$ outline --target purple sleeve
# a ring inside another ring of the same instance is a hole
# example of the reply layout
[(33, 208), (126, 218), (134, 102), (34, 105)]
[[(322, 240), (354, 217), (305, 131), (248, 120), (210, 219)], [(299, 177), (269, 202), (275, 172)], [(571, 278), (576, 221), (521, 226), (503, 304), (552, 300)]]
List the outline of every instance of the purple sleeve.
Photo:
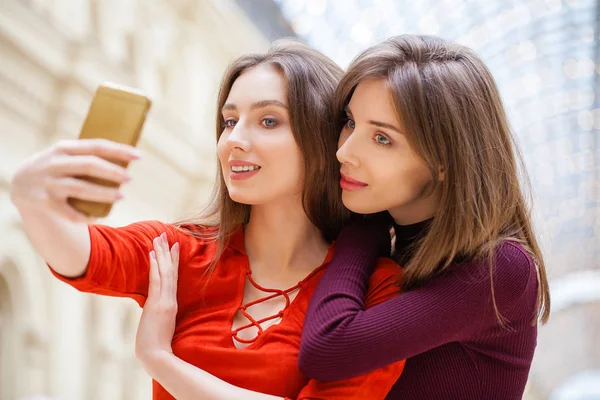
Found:
[[(374, 259), (374, 244), (360, 239), (364, 233), (355, 224), (344, 231), (336, 243), (336, 254), (328, 266), (313, 295), (306, 315), (299, 357), (299, 367), (306, 376), (323, 381), (328, 381), (351, 378), (416, 355), (450, 342), (465, 340), (481, 330), (497, 322), (491, 298), (489, 267), (487, 263), (462, 264), (430, 280), (418, 288), (365, 310), (365, 294)], [(517, 304), (526, 291), (537, 290), (536, 273), (532, 261), (518, 245), (506, 244), (496, 254), (494, 273), (494, 286), (497, 305), (504, 316)]]

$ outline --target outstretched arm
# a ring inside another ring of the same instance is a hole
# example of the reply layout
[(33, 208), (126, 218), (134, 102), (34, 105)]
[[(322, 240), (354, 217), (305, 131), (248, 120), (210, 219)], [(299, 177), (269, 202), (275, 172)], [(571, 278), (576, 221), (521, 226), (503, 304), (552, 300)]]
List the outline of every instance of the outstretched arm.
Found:
[(91, 246), (88, 225), (92, 220), (75, 210), (67, 203), (70, 197), (86, 200), (109, 203), (117, 201), (121, 196), (118, 188), (109, 188), (79, 179), (83, 175), (99, 178), (118, 184), (128, 181), (126, 169), (105, 160), (111, 158), (120, 162), (127, 163), (140, 157), (135, 148), (106, 140), (94, 139), (85, 140), (62, 141), (45, 150), (32, 155), (21, 164), (13, 176), (11, 184), (11, 199), (21, 216), (24, 229), (34, 248), (58, 274), (67, 277), (77, 277), (85, 274), (90, 256)]

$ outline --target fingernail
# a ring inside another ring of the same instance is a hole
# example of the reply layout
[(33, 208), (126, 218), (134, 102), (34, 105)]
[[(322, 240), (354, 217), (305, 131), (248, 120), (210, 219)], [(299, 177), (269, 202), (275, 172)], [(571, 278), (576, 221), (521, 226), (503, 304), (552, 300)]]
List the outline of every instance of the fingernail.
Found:
[(156, 257), (155, 253), (156, 252), (152, 251), (150, 253), (151, 258), (155, 259)]
[(166, 242), (167, 241), (167, 237), (166, 232), (164, 232), (161, 234), (161, 238)]
[(123, 193), (119, 192), (118, 191), (116, 199), (119, 200), (123, 199), (124, 197)]
[(142, 153), (139, 151), (134, 151), (131, 153), (133, 158), (137, 159), (141, 159), (142, 157)]
[(179, 244), (177, 241), (173, 246), (172, 250), (175, 251), (179, 251)]
[(123, 176), (123, 182), (129, 182), (131, 180), (131, 176), (127, 174)]

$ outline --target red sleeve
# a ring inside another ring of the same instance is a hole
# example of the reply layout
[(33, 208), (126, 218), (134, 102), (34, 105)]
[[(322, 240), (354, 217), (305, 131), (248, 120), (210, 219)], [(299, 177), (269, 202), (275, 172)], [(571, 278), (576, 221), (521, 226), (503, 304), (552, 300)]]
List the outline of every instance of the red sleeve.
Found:
[(365, 300), (365, 307), (368, 308), (381, 303), (395, 297), (401, 293), (400, 283), (402, 275), (402, 269), (394, 260), (387, 258), (379, 258), (374, 271), (369, 280), (369, 285)]
[(91, 250), (90, 257), (85, 274), (77, 278), (64, 277), (53, 270), (50, 265), (50, 270), (55, 277), (80, 291), (111, 296), (132, 298), (142, 307), (146, 299), (149, 282), (149, 253), (152, 249), (152, 243), (154, 238), (166, 231), (170, 246), (178, 241), (180, 245), (181, 262), (185, 262), (186, 257), (200, 241), (172, 225), (154, 221), (145, 221), (118, 228), (97, 224), (89, 225), (89, 232), (91, 243)]
[[(405, 359), (365, 374), (348, 379), (330, 382), (322, 382), (312, 378), (298, 395), (297, 400), (314, 400), (318, 399), (335, 400), (339, 399), (350, 400), (368, 399), (373, 400), (384, 399), (400, 376), (405, 364)], [(367, 308), (383, 302), (400, 294), (400, 288), (398, 284), (401, 277), (401, 269), (393, 260), (380, 258), (375, 270), (370, 279), (366, 302)]]

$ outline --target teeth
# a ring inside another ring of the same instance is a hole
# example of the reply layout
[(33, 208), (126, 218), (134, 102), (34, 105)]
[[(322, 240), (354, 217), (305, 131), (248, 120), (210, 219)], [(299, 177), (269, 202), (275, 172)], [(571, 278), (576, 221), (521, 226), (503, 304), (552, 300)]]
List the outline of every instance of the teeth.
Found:
[(252, 171), (256, 170), (260, 168), (259, 166), (231, 166), (231, 170), (234, 172), (243, 172)]

